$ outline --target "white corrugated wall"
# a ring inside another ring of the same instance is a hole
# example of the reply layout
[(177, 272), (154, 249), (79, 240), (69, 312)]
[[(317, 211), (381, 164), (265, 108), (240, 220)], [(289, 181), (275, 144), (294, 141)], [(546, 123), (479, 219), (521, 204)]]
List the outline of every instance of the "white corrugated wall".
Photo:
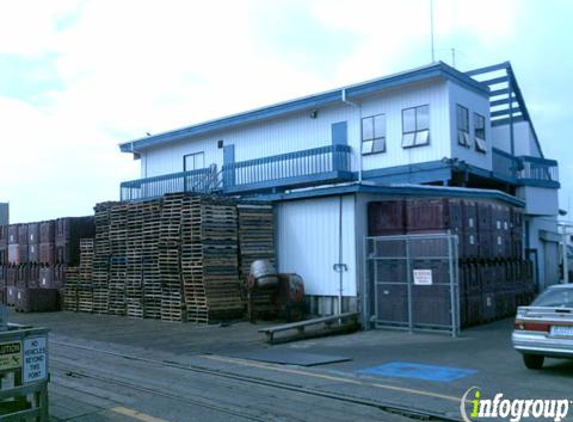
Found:
[(319, 198), (284, 202), (277, 205), (277, 248), (278, 268), (280, 272), (288, 273), (292, 272), (297, 273), (303, 277), (307, 295), (324, 296), (338, 296), (340, 283), (339, 273), (334, 271), (333, 265), (339, 262), (339, 241), (342, 240), (342, 263), (347, 264), (347, 271), (343, 272), (343, 296), (357, 296), (356, 279), (356, 258), (355, 217), (354, 196), (342, 197), (342, 235), (340, 239), (340, 197)]
[[(355, 101), (360, 107), (351, 106), (342, 102), (328, 107), (318, 107), (316, 117), (311, 117), (308, 110), (231, 129), (194, 137), (174, 144), (170, 144), (147, 151), (147, 176), (182, 171), (182, 155), (201, 151), (205, 151), (205, 164), (217, 163), (220, 167), (223, 162), (223, 149), (217, 149), (217, 140), (223, 140), (225, 145), (235, 145), (235, 158), (237, 162), (324, 146), (332, 145), (331, 127), (333, 123), (346, 121), (348, 126), (348, 143), (352, 148), (352, 164), (354, 172), (358, 170), (361, 147), (361, 118), (383, 113), (387, 115), (387, 152), (363, 157), (364, 170), (376, 169), (438, 160), (451, 155), (451, 147), (449, 93), (447, 83), (440, 78), (422, 83), (388, 91)], [(401, 147), (402, 129), (402, 109), (426, 104), (430, 105), (430, 145), (414, 148), (405, 149)]]

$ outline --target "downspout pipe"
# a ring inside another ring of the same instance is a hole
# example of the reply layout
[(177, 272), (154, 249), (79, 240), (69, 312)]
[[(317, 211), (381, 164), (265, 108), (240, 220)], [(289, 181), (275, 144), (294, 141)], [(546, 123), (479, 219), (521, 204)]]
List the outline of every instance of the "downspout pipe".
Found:
[[(348, 100), (346, 90), (344, 87), (341, 92), (341, 101), (346, 104), (350, 106), (354, 107), (358, 109), (359, 117), (358, 126), (357, 124), (358, 130), (358, 135), (359, 145), (361, 145), (361, 122), (362, 114), (361, 105), (355, 102)], [(358, 183), (361, 184), (363, 179), (363, 159), (361, 150), (360, 146), (359, 153), (359, 158), (358, 162), (359, 166), (358, 171)]]

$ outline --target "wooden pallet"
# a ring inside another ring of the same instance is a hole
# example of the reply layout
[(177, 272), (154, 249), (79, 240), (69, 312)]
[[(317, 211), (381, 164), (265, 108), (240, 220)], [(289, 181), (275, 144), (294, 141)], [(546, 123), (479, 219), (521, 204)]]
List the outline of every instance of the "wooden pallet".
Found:
[(66, 273), (66, 282), (64, 286), (64, 300), (63, 307), (65, 311), (77, 312), (79, 303), (78, 302), (78, 296), (79, 274), (79, 268), (74, 266), (68, 266), (65, 271)]
[(274, 235), (274, 216), (272, 204), (238, 204), (240, 264), (240, 275), (243, 282), (249, 276), (251, 264), (256, 260), (263, 259), (269, 260), (274, 265), (276, 260), (275, 256)]

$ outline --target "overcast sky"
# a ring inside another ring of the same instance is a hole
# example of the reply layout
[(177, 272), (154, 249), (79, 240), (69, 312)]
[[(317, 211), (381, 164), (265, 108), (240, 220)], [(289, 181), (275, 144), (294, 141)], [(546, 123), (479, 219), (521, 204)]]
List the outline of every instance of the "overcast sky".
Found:
[[(25, 222), (72, 215), (91, 214), (94, 203), (118, 199), (120, 182), (139, 177), (139, 164), (118, 150), (118, 143), (232, 113), (416, 67), (430, 63), (430, 0), (270, 0), (188, 1), (56, 0), (19, 1), (0, 0), (0, 201), (10, 201), (12, 222)], [(546, 156), (560, 160), (562, 208), (568, 208), (573, 173), (572, 114), (568, 107), (573, 96), (573, 32), (570, 21), (573, 11), (572, 1), (510, 0), (434, 0), (436, 58), (452, 64), (452, 47), (456, 52), (456, 67), (465, 70), (511, 60)]]

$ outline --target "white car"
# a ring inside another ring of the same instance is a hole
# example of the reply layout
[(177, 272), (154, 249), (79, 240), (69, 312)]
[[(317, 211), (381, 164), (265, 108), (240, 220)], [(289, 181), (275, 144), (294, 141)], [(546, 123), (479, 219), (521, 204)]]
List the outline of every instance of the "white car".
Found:
[(518, 308), (512, 339), (514, 348), (522, 354), (525, 366), (530, 369), (542, 369), (545, 357), (562, 358), (573, 358), (573, 284), (566, 285), (557, 285), (550, 287), (537, 297), (531, 305)]

